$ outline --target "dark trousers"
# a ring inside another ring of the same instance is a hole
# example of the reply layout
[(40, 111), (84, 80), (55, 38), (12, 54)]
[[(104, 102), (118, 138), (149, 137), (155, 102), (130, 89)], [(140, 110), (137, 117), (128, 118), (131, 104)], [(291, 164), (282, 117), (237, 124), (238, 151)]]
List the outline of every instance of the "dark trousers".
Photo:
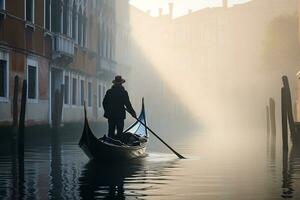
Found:
[(122, 132), (123, 134), (124, 124), (124, 120), (122, 119), (108, 119), (109, 131), (108, 136), (112, 138), (115, 138), (115, 129), (117, 129), (117, 136), (121, 136)]

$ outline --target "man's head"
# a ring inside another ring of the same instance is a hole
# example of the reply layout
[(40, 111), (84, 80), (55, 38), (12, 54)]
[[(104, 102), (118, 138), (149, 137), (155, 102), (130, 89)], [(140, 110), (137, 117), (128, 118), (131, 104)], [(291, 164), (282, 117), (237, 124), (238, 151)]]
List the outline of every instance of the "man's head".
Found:
[(121, 85), (126, 82), (125, 81), (122, 77), (123, 76), (118, 75), (114, 77), (116, 78), (111, 82), (115, 85)]

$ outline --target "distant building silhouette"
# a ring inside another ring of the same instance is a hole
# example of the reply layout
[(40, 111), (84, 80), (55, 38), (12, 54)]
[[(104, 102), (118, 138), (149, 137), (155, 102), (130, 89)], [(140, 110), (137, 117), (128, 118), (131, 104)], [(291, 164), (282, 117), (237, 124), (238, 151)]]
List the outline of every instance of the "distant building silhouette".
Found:
[[(250, 99), (257, 105), (265, 99), (265, 95), (271, 95), (275, 89), (274, 84), (278, 81), (278, 77), (275, 81), (275, 75), (285, 72), (291, 74), (295, 72), (297, 59), (292, 52), (296, 52), (293, 31), (297, 26), (292, 22), (296, 17), (298, 4), (296, 0), (289, 1), (289, 3), (279, 0), (253, 0), (243, 4), (228, 7), (228, 1), (224, 0), (222, 6), (198, 10), (177, 18), (172, 18), (172, 12), (165, 14), (161, 13), (158, 17), (149, 17), (147, 13), (131, 8), (131, 15), (137, 15), (130, 20), (137, 26), (133, 27), (133, 31), (136, 35), (138, 45), (147, 50), (147, 57), (158, 67), (170, 72), (170, 76), (177, 71), (183, 78), (173, 79), (176, 84), (186, 88), (195, 87), (194, 92), (199, 94), (198, 105), (203, 105), (207, 103), (206, 108), (210, 107), (213, 109), (208, 112), (201, 109), (193, 111), (202, 114), (201, 119), (205, 118), (208, 113), (215, 113), (214, 119), (221, 119), (232, 120), (232, 124), (238, 121), (248, 122), (250, 118), (261, 124), (262, 119), (257, 117), (258, 111), (247, 105)], [(273, 32), (272, 25), (281, 18), (285, 18), (290, 21), (286, 27), (279, 23), (280, 28), (287, 31), (280, 33)], [(239, 114), (228, 116), (234, 110), (243, 110), (245, 119), (241, 119)], [(257, 95), (255, 88), (259, 88), (259, 91), (267, 91), (271, 94)], [(269, 73), (274, 77), (267, 80), (262, 77)], [(274, 41), (282, 41), (277, 46), (273, 47)], [(179, 93), (183, 99), (187, 99), (184, 93)], [(206, 96), (211, 98), (204, 103)], [(223, 126), (232, 126), (225, 122)], [(170, 4), (169, 11), (174, 6)], [(280, 51), (287, 52), (278, 55)], [(226, 108), (222, 102), (226, 102)], [(218, 124), (224, 123), (220, 120)]]

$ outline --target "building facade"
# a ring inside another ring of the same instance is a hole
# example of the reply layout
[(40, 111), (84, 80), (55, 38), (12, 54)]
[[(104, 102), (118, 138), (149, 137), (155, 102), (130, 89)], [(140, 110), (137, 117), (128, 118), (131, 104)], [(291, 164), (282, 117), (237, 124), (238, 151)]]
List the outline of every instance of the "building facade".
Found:
[[(28, 88), (27, 92), (26, 125), (44, 124), (52, 124), (55, 104), (55, 93), (61, 91), (62, 85), (64, 86), (64, 96), (63, 101), (62, 122), (72, 122), (83, 121), (83, 106), (86, 101), (89, 120), (96, 120), (103, 119), (102, 99), (106, 90), (117, 71), (117, 65), (115, 57), (115, 50), (117, 46), (115, 8), (119, 1), (92, 0), (1, 0), (0, 6), (0, 126), (10, 125), (12, 121), (12, 106), (14, 83), (14, 78), (17, 74), (20, 78), (19, 89), (23, 79), (27, 81)], [(21, 88), (19, 90), (19, 101), (21, 94)]]

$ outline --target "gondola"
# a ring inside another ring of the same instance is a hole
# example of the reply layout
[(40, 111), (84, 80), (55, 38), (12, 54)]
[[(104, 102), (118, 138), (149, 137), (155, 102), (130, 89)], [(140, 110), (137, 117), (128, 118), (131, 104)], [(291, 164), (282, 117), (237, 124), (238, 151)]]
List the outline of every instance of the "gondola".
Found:
[[(122, 137), (117, 139), (113, 138), (110, 138), (105, 135), (98, 139), (96, 137), (93, 133), (89, 126), (85, 106), (84, 111), (85, 118), (84, 127), (81, 138), (79, 142), (79, 146), (84, 152), (91, 160), (102, 161), (116, 161), (133, 159), (146, 156), (145, 155), (146, 146), (148, 141), (148, 136), (147, 129), (138, 121), (132, 124), (128, 129), (123, 132)], [(144, 104), (144, 99), (142, 102), (142, 108), (138, 119), (146, 125), (146, 118)]]

